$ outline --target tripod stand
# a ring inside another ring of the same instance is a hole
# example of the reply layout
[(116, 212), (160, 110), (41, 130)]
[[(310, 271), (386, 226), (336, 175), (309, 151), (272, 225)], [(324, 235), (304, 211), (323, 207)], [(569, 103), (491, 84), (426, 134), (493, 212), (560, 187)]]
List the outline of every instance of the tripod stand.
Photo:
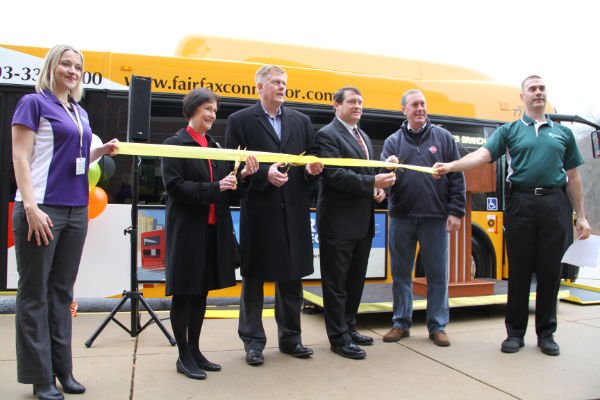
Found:
[[(133, 337), (137, 337), (148, 325), (154, 322), (158, 326), (169, 341), (171, 345), (177, 344), (168, 332), (154, 311), (144, 298), (142, 293), (138, 290), (137, 269), (137, 234), (138, 228), (137, 224), (138, 210), (138, 186), (139, 172), (138, 157), (133, 157), (133, 167), (132, 203), (131, 216), (132, 225), (128, 228), (124, 230), (124, 234), (129, 234), (131, 246), (130, 263), (130, 274), (131, 286), (129, 291), (124, 291), (122, 299), (109, 315), (85, 343), (86, 347), (90, 347), (94, 341), (111, 320), (127, 332)], [(131, 328), (129, 328), (115, 318), (116, 314), (127, 301), (131, 300), (130, 318), (131, 316)], [(141, 326), (140, 318), (140, 303), (150, 315), (151, 319)]]
[[(139, 157), (134, 156), (132, 160), (132, 170), (133, 174), (132, 191), (131, 226), (124, 230), (124, 234), (129, 234), (131, 247), (130, 258), (130, 291), (123, 291), (123, 298), (103, 322), (85, 343), (86, 347), (90, 347), (94, 341), (111, 320), (113, 321), (133, 337), (137, 337), (150, 323), (155, 322), (173, 346), (177, 343), (168, 332), (156, 314), (144, 298), (138, 288), (137, 269), (137, 251), (139, 180)], [(129, 94), (128, 141), (148, 141), (150, 128), (150, 112), (151, 78), (132, 76)], [(127, 327), (115, 318), (116, 313), (120, 310), (127, 300), (131, 300), (131, 328)], [(140, 303), (150, 315), (151, 319), (142, 326), (140, 319)]]

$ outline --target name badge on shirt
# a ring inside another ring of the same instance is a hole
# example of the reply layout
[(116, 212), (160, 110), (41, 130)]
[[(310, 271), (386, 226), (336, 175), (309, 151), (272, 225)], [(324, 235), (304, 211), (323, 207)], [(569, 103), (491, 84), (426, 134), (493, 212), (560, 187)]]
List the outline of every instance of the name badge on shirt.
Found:
[(84, 157), (78, 157), (80, 158), (76, 158), (76, 175), (80, 175), (85, 174), (86, 158)]

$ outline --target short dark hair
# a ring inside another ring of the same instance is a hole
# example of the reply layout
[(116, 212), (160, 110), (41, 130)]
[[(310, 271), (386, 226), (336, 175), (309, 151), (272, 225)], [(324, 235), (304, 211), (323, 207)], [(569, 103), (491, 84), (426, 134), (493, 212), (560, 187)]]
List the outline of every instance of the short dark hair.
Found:
[(220, 96), (208, 89), (201, 88), (199, 89), (195, 89), (190, 92), (186, 94), (183, 100), (183, 116), (189, 120), (194, 114), (197, 108), (203, 104), (207, 102), (213, 101), (217, 103), (217, 107), (219, 106)]
[(532, 79), (544, 79), (541, 76), (537, 75), (529, 75), (522, 81), (521, 85), (521, 89), (523, 92), (524, 86), (526, 83), (528, 81)]
[(351, 91), (360, 96), (362, 96), (362, 94), (358, 88), (351, 86), (348, 86), (341, 88), (334, 93), (333, 98), (335, 102), (339, 104), (343, 103), (345, 96), (345, 92), (347, 91)]

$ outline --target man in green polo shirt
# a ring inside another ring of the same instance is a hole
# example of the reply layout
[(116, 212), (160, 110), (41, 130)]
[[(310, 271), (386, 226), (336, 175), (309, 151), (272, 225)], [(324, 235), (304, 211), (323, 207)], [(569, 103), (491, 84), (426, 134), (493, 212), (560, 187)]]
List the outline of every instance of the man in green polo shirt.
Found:
[(501, 351), (507, 353), (517, 353), (523, 345), (528, 319), (529, 294), (532, 274), (536, 273), (536, 330), (539, 346), (544, 354), (556, 356), (560, 354), (560, 349), (553, 336), (557, 326), (556, 308), (561, 276), (561, 259), (567, 244), (568, 233), (571, 228), (570, 202), (576, 213), (576, 228), (579, 239), (587, 239), (592, 231), (585, 215), (582, 180), (576, 167), (584, 164), (573, 134), (569, 128), (553, 122), (545, 115), (546, 99), (546, 88), (542, 78), (532, 74), (522, 82), (520, 95), (525, 107), (525, 114), (521, 119), (501, 126), (491, 135), (484, 146), (456, 161), (448, 163), (436, 163), (433, 167), (437, 175), (470, 169), (496, 160), (506, 153), (508, 163), (505, 220), (507, 251), (510, 266), (506, 318), (507, 339), (502, 342)]

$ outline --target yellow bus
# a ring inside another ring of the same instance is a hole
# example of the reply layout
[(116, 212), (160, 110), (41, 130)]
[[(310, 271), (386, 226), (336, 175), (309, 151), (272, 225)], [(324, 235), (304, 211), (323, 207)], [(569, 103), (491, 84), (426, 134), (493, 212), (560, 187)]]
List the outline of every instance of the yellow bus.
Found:
[[(275, 63), (284, 67), (288, 73), (287, 106), (308, 114), (316, 130), (330, 122), (333, 116), (332, 95), (340, 87), (350, 85), (361, 88), (366, 106), (360, 125), (372, 137), (377, 156), (386, 137), (397, 130), (405, 118), (399, 111), (401, 93), (414, 88), (422, 90), (427, 98), (430, 119), (452, 132), (463, 154), (480, 147), (499, 124), (518, 118), (522, 112), (518, 87), (496, 83), (487, 76), (470, 69), (429, 62), (372, 55), (220, 38), (191, 36), (183, 39), (177, 49), (177, 56), (170, 57), (85, 51), (85, 96), (81, 103), (89, 113), (92, 129), (103, 141), (115, 137), (122, 141), (127, 141), (128, 89), (132, 75), (151, 77), (152, 89), (150, 143), (160, 143), (186, 123), (181, 111), (182, 96), (195, 87), (209, 88), (222, 96), (221, 106), (211, 133), (223, 143), (227, 116), (257, 101), (258, 95), (254, 83), (254, 73), (262, 63)], [(130, 224), (131, 161), (129, 157), (118, 156), (104, 161), (103, 173), (98, 185), (108, 194), (109, 204), (101, 215), (91, 221), (75, 293), (75, 297), (108, 297), (118, 295), (129, 283), (129, 240), (122, 233)], [(0, 246), (0, 290), (16, 289), (17, 278), (9, 216), (16, 188), (12, 166), (10, 138), (10, 120), (19, 97), (33, 91), (47, 48), (0, 44), (0, 115), (3, 122), (0, 128), (0, 168), (2, 178), (0, 188), (0, 241), (7, 244)], [(508, 271), (503, 249), (503, 194), (504, 168), (501, 160), (496, 169), (496, 189), (486, 193), (474, 194), (470, 246), (473, 255), (462, 254), (471, 261), (472, 277), (506, 279)], [(138, 243), (141, 239), (139, 263), (148, 258), (148, 267), (138, 266), (146, 297), (164, 297), (164, 267), (160, 263), (160, 234), (153, 234), (163, 228), (159, 214), (163, 211), (164, 193), (158, 159), (142, 157), (140, 163), (139, 196), (140, 211)], [(385, 244), (387, 223), (382, 209), (379, 229), (384, 244), (370, 264), (367, 283), (391, 283), (391, 277)], [(214, 297), (239, 296), (239, 283), (237, 287), (210, 293)], [(318, 285), (318, 274), (307, 278), (307, 285)], [(265, 294), (273, 294), (270, 286)], [(549, 104), (547, 112), (554, 111)]]

